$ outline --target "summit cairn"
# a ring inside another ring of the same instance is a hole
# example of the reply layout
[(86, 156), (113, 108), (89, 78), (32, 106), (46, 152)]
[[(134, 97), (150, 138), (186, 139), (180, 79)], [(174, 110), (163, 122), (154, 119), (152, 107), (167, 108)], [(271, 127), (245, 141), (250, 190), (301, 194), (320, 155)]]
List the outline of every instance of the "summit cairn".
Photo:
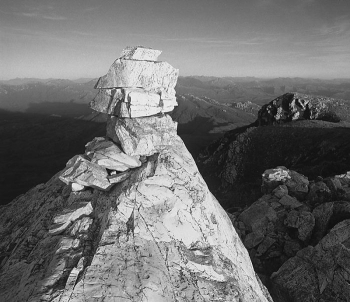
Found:
[(95, 87), (99, 89), (99, 93), (91, 103), (91, 108), (97, 111), (124, 118), (131, 118), (149, 116), (159, 113), (171, 112), (177, 104), (175, 94), (175, 87), (178, 76), (178, 69), (173, 68), (171, 65), (165, 62), (155, 61), (162, 51), (137, 46), (139, 47), (128, 47), (124, 49), (120, 57), (111, 66), (107, 74), (99, 79)]
[(0, 267), (0, 301), (30, 301), (78, 302), (83, 301), (178, 302), (193, 301), (197, 302), (226, 301), (272, 302), (269, 294), (255, 273), (247, 251), (238, 236), (229, 217), (209, 190), (198, 170), (193, 158), (176, 132), (176, 123), (165, 113), (176, 105), (174, 86), (179, 72), (167, 63), (155, 61), (160, 51), (142, 47), (129, 47), (122, 52), (122, 56), (114, 62), (106, 76), (100, 78), (96, 86), (100, 90), (91, 107), (109, 115), (106, 137), (99, 137), (87, 144), (85, 154), (73, 157), (59, 177), (55, 176), (46, 184), (40, 185), (21, 196), (0, 213), (0, 256), (3, 255)]
[(174, 88), (176, 84), (179, 71), (166, 62), (156, 61), (161, 51), (138, 46), (136, 47), (128, 47), (123, 50), (120, 57), (112, 65), (106, 75), (100, 78), (95, 86), (99, 91), (95, 98), (90, 104), (91, 108), (99, 112), (108, 114), (107, 129), (107, 138), (96, 138), (86, 145), (86, 151), (84, 155), (75, 156), (67, 164), (66, 170), (61, 174), (60, 179), (67, 184), (72, 184), (73, 190), (78, 191), (88, 187), (109, 190), (113, 185), (126, 179), (129, 175), (128, 170), (141, 166), (140, 156), (149, 156), (159, 151), (163, 146), (170, 145), (177, 135), (176, 130), (177, 123), (172, 121), (171, 116), (166, 116), (162, 113), (172, 111), (177, 104)]

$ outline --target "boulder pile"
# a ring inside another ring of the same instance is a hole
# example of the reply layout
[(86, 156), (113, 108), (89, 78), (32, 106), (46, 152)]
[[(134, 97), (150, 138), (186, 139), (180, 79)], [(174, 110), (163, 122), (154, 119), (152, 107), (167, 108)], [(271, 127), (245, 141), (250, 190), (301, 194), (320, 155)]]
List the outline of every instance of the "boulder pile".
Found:
[(268, 292), (256, 275), (248, 254), (226, 213), (209, 190), (198, 170), (192, 157), (176, 132), (176, 123), (164, 113), (175, 105), (174, 88), (178, 71), (166, 63), (155, 61), (159, 51), (138, 47), (124, 50), (121, 58), (115, 61), (107, 75), (99, 79), (96, 87), (100, 89), (98, 96), (92, 103), (92, 107), (109, 114), (106, 137), (99, 137), (87, 144), (85, 154), (76, 156), (69, 161), (65, 170), (45, 184), (40, 185), (13, 201), (0, 214), (0, 301), (46, 301), (65, 302), (96, 301), (185, 302), (236, 301), (265, 302), (272, 301)]
[(332, 177), (310, 181), (305, 176), (281, 166), (274, 169), (265, 170), (262, 177), (262, 192), (266, 194), (246, 209), (235, 213), (232, 219), (237, 230), (250, 254), (255, 270), (261, 274), (267, 276), (265, 280), (272, 288), (276, 301), (346, 301), (350, 294), (350, 263), (348, 259), (350, 236), (349, 228), (350, 222), (350, 172)]
[(112, 65), (106, 75), (100, 78), (95, 86), (99, 91), (96, 97), (90, 104), (91, 108), (98, 112), (106, 113), (109, 117), (107, 123), (107, 136), (96, 138), (87, 144), (85, 154), (76, 156), (69, 160), (65, 169), (59, 178), (65, 183), (71, 185), (74, 191), (79, 191), (87, 187), (108, 190), (115, 184), (123, 181), (130, 176), (131, 170), (140, 166), (145, 160), (145, 156), (149, 156), (159, 151), (163, 147), (171, 144), (176, 134), (176, 123), (168, 116), (163, 115), (163, 113), (172, 111), (177, 104), (175, 94), (175, 87), (179, 71), (166, 62), (156, 61), (162, 51), (141, 47), (127, 47)]

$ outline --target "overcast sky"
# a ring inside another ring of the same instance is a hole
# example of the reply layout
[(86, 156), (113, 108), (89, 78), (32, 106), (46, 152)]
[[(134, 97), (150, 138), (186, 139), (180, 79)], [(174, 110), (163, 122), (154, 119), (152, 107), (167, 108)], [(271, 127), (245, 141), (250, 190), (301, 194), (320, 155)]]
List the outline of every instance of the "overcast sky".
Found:
[(58, 0), (0, 0), (0, 79), (8, 79), (17, 77), (62, 78), (96, 77), (104, 75), (126, 45), (142, 45), (164, 51), (159, 59), (166, 61), (180, 70), (180, 75), (248, 76), (267, 77), (306, 77), (325, 78), (350, 77), (350, 0), (125, 0)]

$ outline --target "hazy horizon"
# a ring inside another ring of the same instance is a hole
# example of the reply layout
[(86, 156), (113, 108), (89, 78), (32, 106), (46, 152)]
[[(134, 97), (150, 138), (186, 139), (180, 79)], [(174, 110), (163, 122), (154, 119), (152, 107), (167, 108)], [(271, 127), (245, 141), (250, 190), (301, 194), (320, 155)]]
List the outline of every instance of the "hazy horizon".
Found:
[(179, 68), (181, 76), (253, 77), (264, 78), (295, 77), (317, 79), (350, 79), (350, 2), (345, 0), (332, 1), (326, 0), (250, 0), (243, 1), (227, 0), (212, 1), (208, 0), (190, 0), (166, 1), (162, 0), (122, 1), (103, 0), (99, 2), (88, 0), (67, 1), (39, 0), (3, 0), (0, 9), (0, 80), (7, 80), (17, 78), (55, 78), (67, 79), (94, 78), (104, 75), (125, 46), (141, 45), (164, 51), (159, 59)]
[[(205, 77), (226, 78), (253, 78), (259, 80), (265, 80), (286, 79), (300, 79), (311, 80), (332, 81), (343, 80), (350, 81), (350, 77), (344, 78), (343, 77), (337, 78), (326, 78), (304, 77), (297, 77), (299, 76), (291, 77), (268, 77), (244, 76), (223, 76), (203, 75), (179, 75), (180, 79), (182, 77)], [(82, 76), (84, 77), (74, 78), (50, 78), (28, 77), (22, 77), (24, 78), (19, 77), (3, 79), (0, 79), (0, 82), (4, 81), (3, 82), (15, 80), (30, 80), (30, 79), (43, 81), (46, 80), (65, 80), (76, 81), (85, 79), (88, 81), (95, 80), (93, 79), (97, 79), (101, 76), (91, 77), (86, 77)]]

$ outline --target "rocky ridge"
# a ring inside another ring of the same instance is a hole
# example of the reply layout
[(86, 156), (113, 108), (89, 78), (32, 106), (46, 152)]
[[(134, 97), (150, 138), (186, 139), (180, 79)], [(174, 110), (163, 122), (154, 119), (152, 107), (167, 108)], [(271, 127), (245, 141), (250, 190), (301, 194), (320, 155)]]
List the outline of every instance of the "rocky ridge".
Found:
[[(259, 181), (261, 172), (271, 167), (284, 165), (312, 178), (319, 176), (327, 177), (332, 175), (344, 173), (350, 164), (350, 143), (348, 138), (350, 134), (350, 102), (345, 100), (337, 100), (329, 98), (293, 93), (287, 93), (263, 106), (259, 113), (258, 119), (252, 124), (226, 132), (224, 137), (214, 142), (201, 152), (197, 160), (200, 169), (210, 188), (225, 208), (229, 208), (230, 199), (235, 193), (230, 189), (245, 191), (255, 187), (253, 197), (248, 199), (250, 203), (256, 200), (259, 190)], [(236, 203), (238, 198), (234, 198)]]
[(235, 213), (231, 217), (236, 229), (249, 253), (256, 271), (266, 277), (262, 278), (270, 288), (275, 301), (347, 301), (350, 293), (350, 276), (348, 272), (350, 268), (349, 255), (349, 249), (350, 235), (349, 231), (350, 217), (350, 172), (341, 175), (310, 181), (305, 176), (281, 166), (264, 172), (262, 178), (262, 190), (265, 194), (261, 198), (245, 209)]
[(109, 114), (106, 137), (98, 137), (86, 145), (85, 154), (75, 156), (67, 163), (67, 167), (48, 182), (37, 186), (2, 209), (0, 216), (0, 301), (151, 301), (272, 301), (268, 292), (254, 272), (250, 259), (229, 218), (209, 190), (198, 171), (193, 159), (180, 138), (176, 134), (176, 123), (163, 113), (175, 104), (172, 98), (178, 72), (167, 63), (155, 61), (160, 52), (142, 47), (124, 49), (120, 59), (115, 61), (106, 76), (100, 78), (96, 86), (101, 91), (91, 104), (94, 109)]

